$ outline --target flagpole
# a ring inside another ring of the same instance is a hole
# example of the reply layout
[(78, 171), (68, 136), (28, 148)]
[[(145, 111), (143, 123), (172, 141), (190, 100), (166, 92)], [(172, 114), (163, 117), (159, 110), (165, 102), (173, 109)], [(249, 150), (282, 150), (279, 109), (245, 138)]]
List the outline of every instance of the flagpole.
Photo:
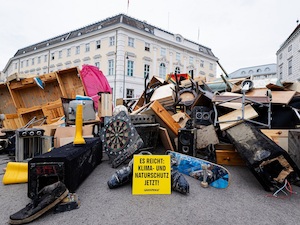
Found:
[(129, 0), (127, 2), (127, 16), (128, 14), (129, 4)]

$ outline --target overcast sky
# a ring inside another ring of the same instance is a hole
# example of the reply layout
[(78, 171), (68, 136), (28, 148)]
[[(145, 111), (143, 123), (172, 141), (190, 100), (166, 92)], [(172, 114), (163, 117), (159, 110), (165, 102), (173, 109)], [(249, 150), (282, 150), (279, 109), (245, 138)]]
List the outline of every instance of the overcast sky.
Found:
[[(43, 0), (0, 0), (0, 70), (4, 69), (8, 61), (19, 49), (102, 20), (120, 13), (124, 13), (139, 20), (144, 20), (150, 24), (176, 34), (180, 34), (185, 38), (199, 43), (212, 49), (213, 52), (228, 74), (240, 68), (272, 63), (276, 63), (276, 52), (280, 46), (297, 26), (297, 21), (300, 17), (300, 0), (182, 0), (129, 0), (129, 8), (127, 0), (53, 0), (49, 1)], [(222, 73), (219, 68), (218, 73)]]

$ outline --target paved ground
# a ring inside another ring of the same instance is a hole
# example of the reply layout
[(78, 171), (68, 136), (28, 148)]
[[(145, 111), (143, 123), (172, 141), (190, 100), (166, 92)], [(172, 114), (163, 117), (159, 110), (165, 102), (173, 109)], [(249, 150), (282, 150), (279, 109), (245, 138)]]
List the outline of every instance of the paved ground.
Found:
[[(300, 206), (300, 187), (293, 186), (294, 190), (299, 192), (299, 194), (295, 194), (288, 198), (283, 199), (268, 197), (269, 193), (264, 191), (259, 183), (246, 167), (227, 167), (232, 176), (232, 182), (229, 188), (224, 190), (211, 188), (201, 188), (198, 181), (189, 177), (186, 178), (190, 185), (190, 191), (189, 195), (185, 196), (175, 192), (170, 195), (141, 195), (137, 196), (131, 194), (131, 184), (114, 190), (110, 190), (107, 185), (107, 181), (116, 169), (111, 168), (105, 155), (103, 161), (82, 184), (77, 191), (81, 201), (81, 208), (72, 211), (55, 214), (48, 212), (41, 217), (31, 223), (35, 225), (54, 225), (58, 224), (75, 225), (80, 224), (97, 225), (104, 224), (108, 225), (117, 224), (129, 225), (170, 224), (208, 224), (212, 225), (235, 224), (243, 225), (252, 224), (292, 225), (299, 224), (300, 218), (299, 208)], [(4, 185), (0, 183), (0, 197), (1, 201), (0, 216), (0, 224), (7, 224), (10, 215), (27, 205), (31, 201), (27, 196), (27, 184), (22, 184)], [(8, 159), (6, 155), (0, 155), (0, 165), (1, 173), (0, 177), (2, 180), (3, 175), (2, 170), (5, 166)]]

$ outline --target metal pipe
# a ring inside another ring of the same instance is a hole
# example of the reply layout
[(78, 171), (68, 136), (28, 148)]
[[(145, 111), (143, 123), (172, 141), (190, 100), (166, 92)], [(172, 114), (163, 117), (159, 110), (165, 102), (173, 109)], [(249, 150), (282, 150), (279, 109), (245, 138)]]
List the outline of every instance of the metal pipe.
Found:
[(217, 61), (217, 63), (226, 76), (227, 77), (229, 77), (225, 70), (221, 65), (219, 61)]

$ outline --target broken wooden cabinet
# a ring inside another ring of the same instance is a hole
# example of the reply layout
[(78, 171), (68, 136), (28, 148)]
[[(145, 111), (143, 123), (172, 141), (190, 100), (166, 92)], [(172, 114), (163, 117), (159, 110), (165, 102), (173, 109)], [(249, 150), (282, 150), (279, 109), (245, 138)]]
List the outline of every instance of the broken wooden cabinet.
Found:
[[(76, 67), (38, 76), (44, 84), (44, 88), (42, 88), (36, 84), (34, 77), (30, 77), (21, 79), (12, 79), (6, 84), (9, 91), (10, 97), (6, 93), (4, 98), (7, 106), (11, 109), (13, 104), (16, 110), (16, 112), (21, 123), (21, 127), (28, 123), (33, 118), (39, 119), (44, 118), (48, 124), (55, 122), (64, 115), (64, 113), (60, 97), (69, 98), (74, 98), (78, 95), (84, 95), (84, 92), (81, 80), (80, 80), (78, 68)], [(3, 105), (0, 110), (6, 113), (6, 110)], [(7, 128), (11, 128), (15, 129), (15, 127), (5, 127)], [(11, 125), (8, 122), (7, 125)]]

